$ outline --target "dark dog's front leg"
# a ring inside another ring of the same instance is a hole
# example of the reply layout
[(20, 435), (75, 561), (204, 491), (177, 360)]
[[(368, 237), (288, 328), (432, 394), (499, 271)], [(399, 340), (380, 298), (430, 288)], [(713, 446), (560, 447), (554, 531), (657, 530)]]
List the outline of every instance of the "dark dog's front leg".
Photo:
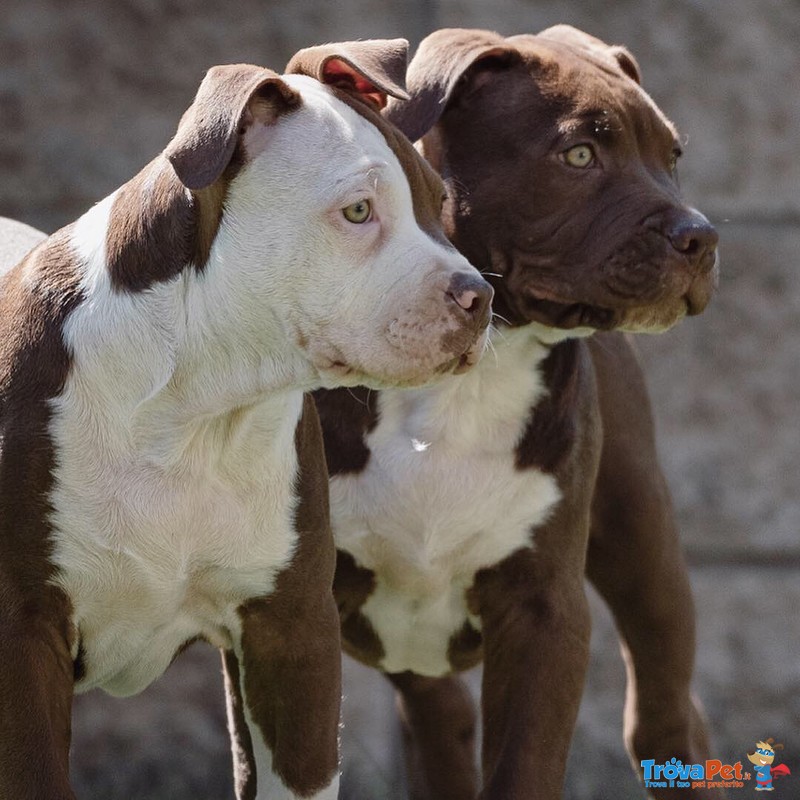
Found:
[(475, 748), (476, 716), (473, 701), (466, 686), (457, 676), (427, 677), (407, 672), (388, 676), (398, 691), (400, 713), (403, 727), (410, 800), (475, 800), (478, 793), (478, 779)]
[[(676, 757), (686, 763), (703, 762), (709, 755), (704, 719), (690, 692), (695, 650), (694, 606), (688, 575), (673, 515), (668, 489), (658, 464), (653, 424), (643, 377), (631, 345), (619, 334), (602, 334), (590, 346), (595, 365), (604, 430), (603, 450), (595, 497), (587, 566), (588, 576), (609, 605), (622, 638), (628, 681), (625, 715), (625, 742), (637, 772), (643, 759), (655, 759), (659, 764)], [(680, 789), (652, 790), (654, 797), (674, 798), (683, 794)], [(685, 794), (699, 800), (706, 792), (701, 789), (685, 790)], [(619, 391), (619, 376), (625, 374), (624, 391)], [(719, 790), (708, 790), (709, 795), (723, 797)]]
[(289, 609), (270, 598), (251, 602), (241, 611), (242, 633), (239, 654), (226, 653), (224, 657), (237, 796), (238, 800), (292, 800), (303, 797), (318, 800), (335, 800), (338, 795), (338, 736), (341, 689), (341, 664), (338, 631), (338, 613), (332, 597), (328, 595), (312, 606)]
[(554, 800), (561, 797), (567, 755), (581, 697), (589, 653), (590, 620), (582, 580), (582, 560), (555, 571), (544, 568), (533, 551), (525, 549), (511, 556), (497, 567), (479, 573), (474, 589), (482, 620), (484, 643), (484, 670), (482, 696), (484, 730), (483, 749), (484, 786), (480, 800)]

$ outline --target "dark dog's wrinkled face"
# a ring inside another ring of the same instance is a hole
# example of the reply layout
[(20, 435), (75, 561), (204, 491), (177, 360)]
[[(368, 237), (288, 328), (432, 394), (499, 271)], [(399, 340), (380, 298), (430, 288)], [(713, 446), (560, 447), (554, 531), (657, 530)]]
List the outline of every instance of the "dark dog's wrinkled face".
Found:
[(472, 41), (466, 67), (453, 83), (437, 124), (424, 137), (421, 148), (446, 181), (450, 195), (445, 210), (445, 227), (453, 242), (494, 282), (496, 312), (514, 325), (535, 321), (561, 328), (617, 329), (641, 332), (661, 332), (688, 314), (697, 314), (707, 305), (717, 281), (717, 234), (704, 216), (682, 203), (675, 171), (681, 148), (676, 130), (640, 86), (637, 63), (625, 49), (612, 47), (564, 25), (535, 36), (500, 37), (483, 32), (449, 31), (435, 44), (443, 65), (448, 59), (447, 48), (464, 48), (470, 34), (484, 36), (482, 50)]

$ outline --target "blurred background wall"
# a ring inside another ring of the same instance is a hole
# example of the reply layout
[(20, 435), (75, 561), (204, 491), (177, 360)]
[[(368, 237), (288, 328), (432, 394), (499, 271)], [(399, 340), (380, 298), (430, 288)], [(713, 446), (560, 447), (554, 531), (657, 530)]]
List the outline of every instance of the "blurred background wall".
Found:
[[(640, 339), (659, 424), (661, 451), (684, 535), (698, 604), (699, 643), (697, 686), (715, 732), (715, 755), (726, 761), (741, 760), (757, 739), (773, 736), (787, 745), (782, 758), (800, 774), (800, 424), (800, 46), (800, 3), (796, 0), (450, 0), (284, 0), (108, 0), (5, 0), (0, 7), (0, 213), (52, 232), (129, 178), (165, 145), (210, 64), (249, 61), (280, 69), (295, 50), (308, 44), (354, 38), (404, 36), (416, 44), (428, 31), (442, 26), (485, 27), (507, 33), (533, 32), (564, 21), (633, 50), (643, 70), (645, 86), (683, 133), (686, 147), (679, 171), (686, 196), (720, 228), (723, 266), (719, 295), (708, 311), (666, 335)], [(80, 798), (213, 799), (232, 796), (218, 659), (209, 648), (194, 647), (146, 694), (122, 701), (91, 693), (75, 702), (73, 774)], [(567, 799), (642, 798), (621, 746), (622, 669), (612, 625), (595, 599), (592, 666), (568, 770)], [(396, 742), (391, 696), (375, 674), (350, 666), (346, 690), (345, 779), (348, 800), (401, 800), (404, 786), (392, 748)]]

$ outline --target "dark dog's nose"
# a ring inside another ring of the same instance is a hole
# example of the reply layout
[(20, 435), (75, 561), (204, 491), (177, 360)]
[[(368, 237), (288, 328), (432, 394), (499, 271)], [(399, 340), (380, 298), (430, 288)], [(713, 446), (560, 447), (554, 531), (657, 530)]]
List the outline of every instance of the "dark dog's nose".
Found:
[(493, 296), (493, 289), (483, 278), (466, 273), (457, 273), (451, 280), (445, 295), (461, 309), (470, 318), (478, 325), (485, 327), (489, 320), (490, 314), (490, 307)]
[(716, 250), (719, 238), (717, 232), (706, 217), (697, 211), (691, 210), (670, 222), (666, 228), (665, 234), (675, 250), (690, 259), (693, 263), (710, 269), (715, 261), (707, 256)]

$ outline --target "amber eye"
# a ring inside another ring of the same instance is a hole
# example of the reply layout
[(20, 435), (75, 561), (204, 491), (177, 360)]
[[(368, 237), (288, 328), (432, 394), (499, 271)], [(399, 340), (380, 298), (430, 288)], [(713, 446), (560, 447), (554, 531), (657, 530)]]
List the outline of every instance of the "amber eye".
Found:
[(571, 166), (578, 168), (583, 169), (591, 165), (595, 159), (595, 155), (593, 149), (588, 145), (581, 144), (572, 147), (563, 153), (563, 158), (565, 162)]
[(370, 201), (366, 199), (362, 199), (342, 209), (343, 216), (350, 222), (356, 224), (361, 224), (366, 222), (372, 217), (372, 207)]

